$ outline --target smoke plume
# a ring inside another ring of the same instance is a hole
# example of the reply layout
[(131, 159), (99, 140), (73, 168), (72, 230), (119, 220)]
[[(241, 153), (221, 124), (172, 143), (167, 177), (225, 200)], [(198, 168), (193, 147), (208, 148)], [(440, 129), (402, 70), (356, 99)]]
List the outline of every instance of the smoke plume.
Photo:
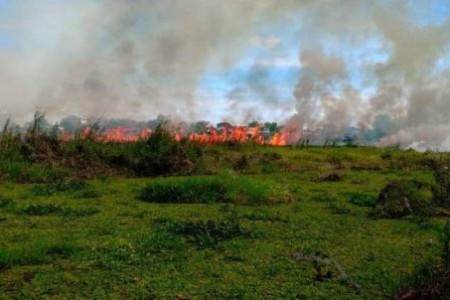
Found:
[[(219, 101), (200, 97), (203, 78), (209, 74), (225, 74), (242, 67), (242, 60), (248, 60), (248, 53), (260, 51), (265, 54), (254, 54), (243, 77), (228, 82), (224, 88), (219, 117), (239, 122), (272, 117), (297, 131), (295, 138), (300, 137), (305, 130), (320, 132), (322, 136), (331, 137), (357, 127), (363, 141), (385, 146), (399, 144), (406, 147), (417, 141), (433, 147), (445, 148), (450, 138), (450, 13), (432, 7), (449, 7), (440, 1), (302, 0), (235, 0), (231, 1), (211, 0), (82, 0), (76, 1), (38, 0), (11, 2), (7, 14), (0, 14), (0, 109), (16, 119), (27, 118), (37, 109), (45, 111), (50, 118), (57, 119), (67, 115), (98, 116), (147, 120), (161, 114), (188, 121), (206, 119), (205, 106), (211, 113)], [(273, 82), (273, 71), (285, 68), (294, 82), (281, 87)], [(294, 49), (297, 61), (291, 62), (288, 56)], [(2, 36), (8, 37), (13, 42), (1, 44)], [(247, 92), (252, 95), (252, 102), (243, 97)], [(422, 17), (421, 12), (430, 12)]]

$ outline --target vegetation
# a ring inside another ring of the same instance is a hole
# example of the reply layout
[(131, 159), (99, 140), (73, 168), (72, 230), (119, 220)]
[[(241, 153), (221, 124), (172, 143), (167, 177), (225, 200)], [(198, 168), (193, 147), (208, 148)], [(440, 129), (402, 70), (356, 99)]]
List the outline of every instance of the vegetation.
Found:
[(448, 168), (440, 154), (365, 147), (314, 147), (306, 145), (295, 147), (271, 147), (252, 144), (232, 144), (199, 146), (188, 142), (175, 143), (162, 128), (153, 138), (132, 144), (105, 144), (95, 140), (95, 130), (91, 136), (63, 142), (34, 121), (24, 137), (7, 125), (0, 139), (0, 299), (50, 298), (217, 299), (389, 299), (448, 295), (449, 253), (450, 233), (446, 221), (448, 214)]

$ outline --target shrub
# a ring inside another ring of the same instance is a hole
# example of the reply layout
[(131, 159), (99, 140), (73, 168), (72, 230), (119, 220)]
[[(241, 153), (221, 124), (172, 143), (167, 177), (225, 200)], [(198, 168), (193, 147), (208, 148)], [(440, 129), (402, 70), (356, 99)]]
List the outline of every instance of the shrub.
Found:
[(432, 190), (429, 184), (415, 180), (401, 180), (388, 183), (381, 191), (378, 198), (378, 206), (376, 211), (382, 216), (394, 218), (412, 215), (427, 216), (433, 214), (435, 210)]
[(400, 291), (395, 294), (395, 299), (403, 300), (424, 299), (449, 299), (450, 295), (450, 283), (448, 279), (450, 276), (450, 269), (443, 265), (435, 265), (433, 266), (422, 267), (415, 272)]
[(138, 176), (157, 176), (169, 174), (191, 174), (196, 170), (196, 166), (203, 154), (202, 148), (198, 145), (187, 140), (176, 141), (168, 131), (161, 125), (156, 128), (154, 132), (146, 141), (142, 141), (128, 145), (128, 151), (124, 151), (110, 155), (107, 155), (110, 162), (116, 165), (131, 169)]

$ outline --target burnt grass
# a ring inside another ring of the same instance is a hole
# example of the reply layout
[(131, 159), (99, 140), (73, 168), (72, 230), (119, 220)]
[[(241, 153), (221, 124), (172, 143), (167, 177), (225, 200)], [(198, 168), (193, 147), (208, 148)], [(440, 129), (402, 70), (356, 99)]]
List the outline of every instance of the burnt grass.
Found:
[(315, 146), (270, 147), (249, 143), (199, 146), (188, 141), (176, 142), (160, 127), (152, 138), (134, 143), (115, 144), (97, 142), (94, 135), (65, 142), (36, 125), (20, 137), (11, 130), (3, 131), (0, 137), (0, 298), (11, 299), (47, 298), (220, 299), (443, 299), (448, 296), (450, 250), (448, 229), (450, 178), (447, 155), (365, 147), (321, 147)]

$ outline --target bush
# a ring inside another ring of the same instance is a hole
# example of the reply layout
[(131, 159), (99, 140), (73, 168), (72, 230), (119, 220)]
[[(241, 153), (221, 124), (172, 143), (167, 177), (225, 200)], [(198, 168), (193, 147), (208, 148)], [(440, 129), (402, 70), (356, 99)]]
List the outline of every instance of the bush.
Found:
[(395, 299), (403, 300), (424, 299), (450, 299), (450, 283), (448, 279), (450, 276), (450, 269), (443, 265), (436, 265), (429, 267), (423, 267), (416, 271), (416, 272), (412, 277), (408, 279), (407, 284), (395, 295)]
[(433, 195), (431, 187), (429, 184), (415, 180), (400, 180), (388, 183), (381, 191), (378, 198), (379, 203), (376, 211), (380, 215), (386, 217), (395, 218), (407, 216), (411, 215), (426, 216), (432, 215), (435, 211), (435, 204), (433, 200)]
[(163, 128), (163, 126), (159, 126), (147, 140), (127, 145), (128, 149), (111, 155), (107, 154), (108, 160), (115, 165), (130, 169), (138, 176), (157, 176), (171, 174), (178, 174), (183, 175), (193, 173), (197, 167), (196, 163), (198, 163), (203, 154), (202, 148), (198, 145), (187, 140), (177, 141), (173, 138), (170, 132)]

